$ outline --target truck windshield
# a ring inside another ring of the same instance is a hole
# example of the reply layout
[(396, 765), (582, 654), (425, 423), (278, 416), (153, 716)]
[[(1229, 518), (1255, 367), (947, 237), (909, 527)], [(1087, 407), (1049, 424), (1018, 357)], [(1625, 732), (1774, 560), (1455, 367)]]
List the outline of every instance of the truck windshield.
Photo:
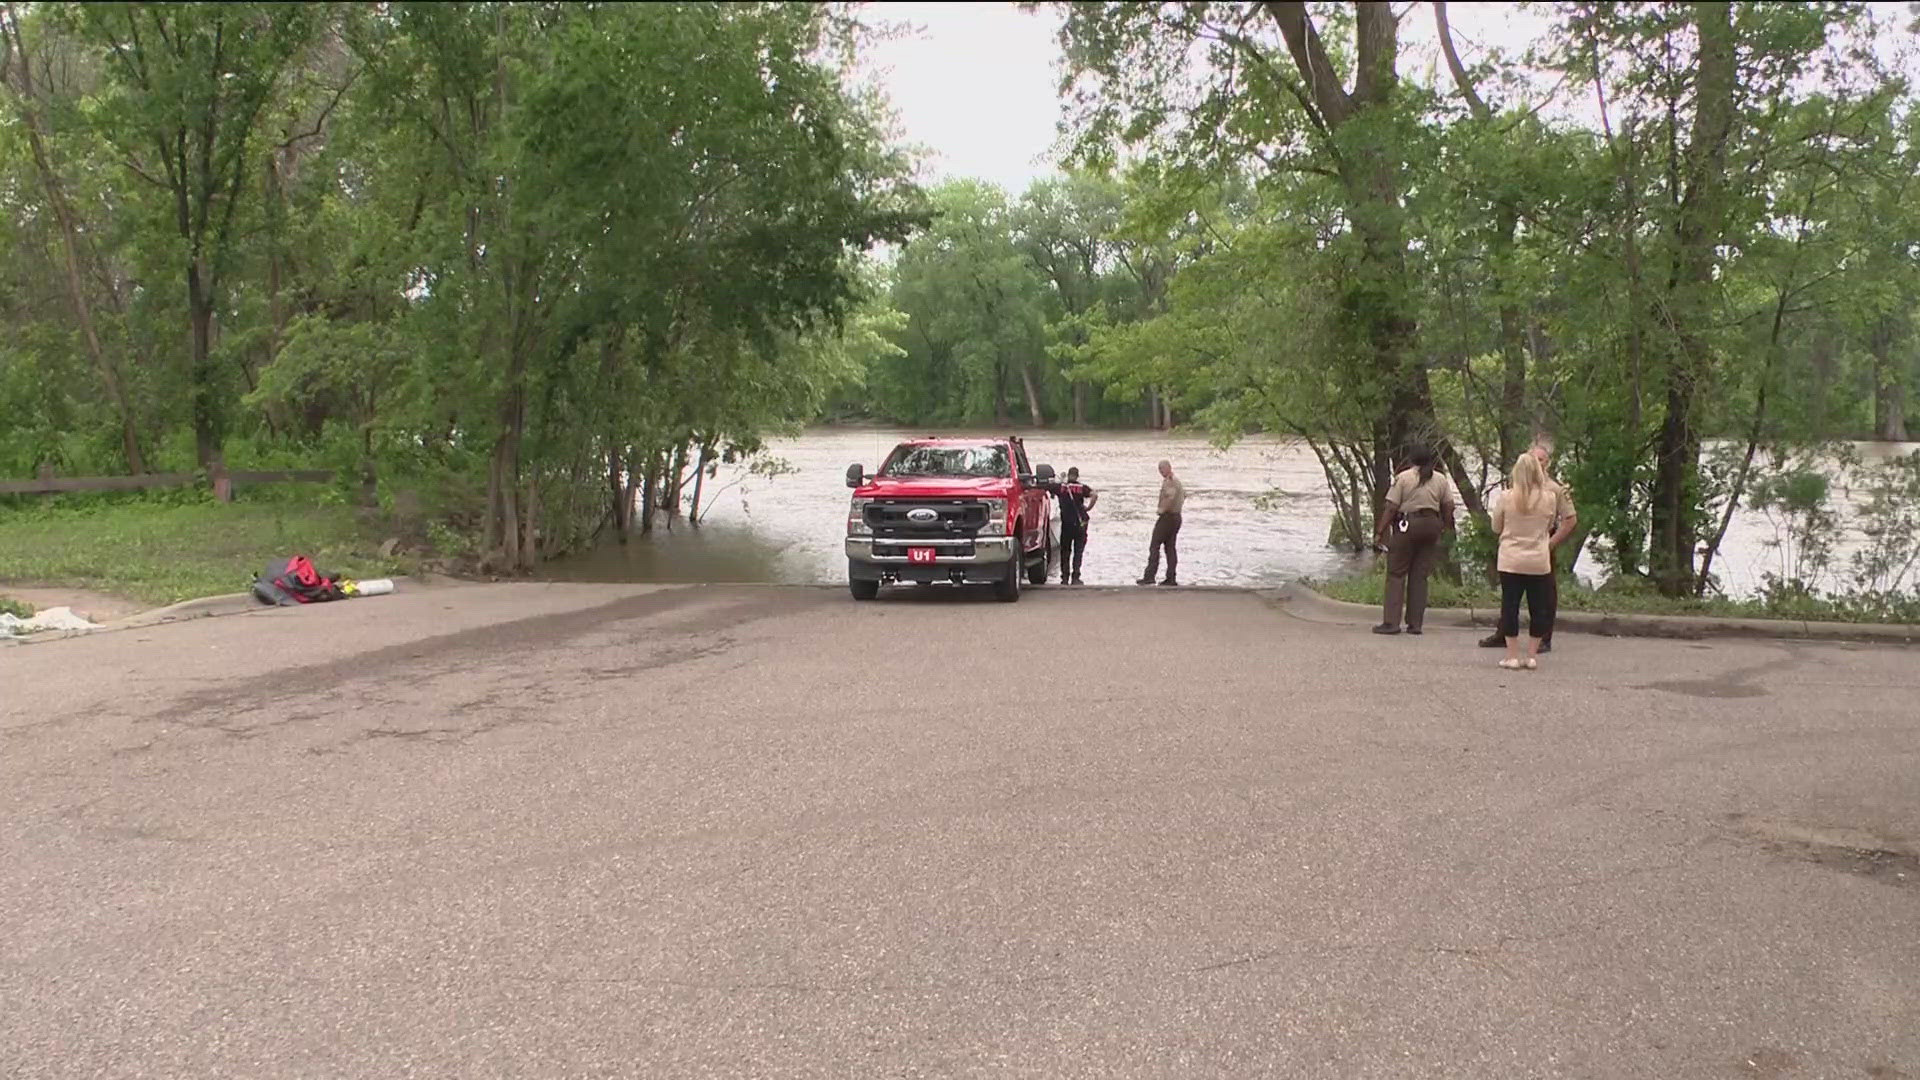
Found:
[(912, 446), (897, 448), (881, 471), (881, 475), (893, 477), (1006, 477), (1011, 475), (1005, 446), (976, 447)]

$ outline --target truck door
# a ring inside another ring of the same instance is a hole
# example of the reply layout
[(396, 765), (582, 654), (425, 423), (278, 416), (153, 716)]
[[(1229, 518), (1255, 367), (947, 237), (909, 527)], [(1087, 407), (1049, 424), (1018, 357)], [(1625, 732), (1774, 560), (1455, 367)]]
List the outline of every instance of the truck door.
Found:
[[(1044, 546), (1049, 531), (1050, 509), (1050, 496), (1046, 491), (1030, 483), (1021, 483), (1022, 518), (1027, 523), (1026, 548), (1032, 550)], [(1022, 442), (1014, 442), (1013, 446), (1017, 475), (1021, 477), (1032, 477), (1032, 469)]]

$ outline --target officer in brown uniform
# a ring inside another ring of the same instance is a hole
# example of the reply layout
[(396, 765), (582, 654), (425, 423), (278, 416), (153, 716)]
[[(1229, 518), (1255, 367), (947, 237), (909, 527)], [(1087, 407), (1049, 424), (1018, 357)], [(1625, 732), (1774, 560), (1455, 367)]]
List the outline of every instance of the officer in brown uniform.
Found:
[(1421, 635), (1428, 598), (1428, 579), (1440, 553), (1442, 534), (1454, 527), (1455, 506), (1448, 480), (1435, 471), (1433, 451), (1421, 447), (1409, 454), (1410, 466), (1396, 476), (1386, 496), (1384, 510), (1376, 529), (1376, 543), (1385, 543), (1388, 549), (1387, 575), (1382, 622), (1372, 630), (1378, 634), (1400, 634), (1403, 607), (1407, 634)]
[[(1548, 471), (1555, 507), (1550, 529), (1551, 535), (1560, 535), (1563, 524), (1569, 536), (1577, 525), (1577, 515), (1569, 493), (1564, 485), (1552, 481), (1550, 471), (1551, 450), (1543, 443), (1536, 443), (1531, 450), (1542, 466), (1543, 471)], [(1554, 610), (1558, 609), (1557, 583), (1557, 549), (1550, 549), (1549, 555), (1554, 566), (1547, 583), (1549, 603)], [(1505, 648), (1506, 641), (1497, 626), (1493, 633), (1479, 642), (1481, 648)], [(1541, 639), (1538, 652), (1543, 653), (1551, 652), (1552, 630), (1550, 625)]]
[(1184, 485), (1175, 477), (1170, 462), (1163, 460), (1158, 463), (1158, 470), (1163, 479), (1157, 502), (1158, 511), (1150, 540), (1149, 560), (1144, 574), (1136, 584), (1153, 586), (1163, 547), (1166, 555), (1166, 577), (1158, 583), (1163, 586), (1177, 586), (1177, 536), (1181, 528), (1185, 494)]

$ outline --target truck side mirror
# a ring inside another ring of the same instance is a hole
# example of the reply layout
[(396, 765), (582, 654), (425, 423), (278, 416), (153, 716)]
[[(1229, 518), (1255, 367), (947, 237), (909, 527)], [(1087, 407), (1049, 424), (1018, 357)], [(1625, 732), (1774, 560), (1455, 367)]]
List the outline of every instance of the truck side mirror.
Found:
[(846, 473), (846, 483), (849, 488), (860, 488), (865, 481), (864, 469), (858, 462), (849, 466)]
[(1055, 471), (1051, 465), (1047, 464), (1040, 464), (1036, 466), (1036, 476), (1039, 482), (1044, 483), (1051, 483), (1055, 481), (1056, 477)]

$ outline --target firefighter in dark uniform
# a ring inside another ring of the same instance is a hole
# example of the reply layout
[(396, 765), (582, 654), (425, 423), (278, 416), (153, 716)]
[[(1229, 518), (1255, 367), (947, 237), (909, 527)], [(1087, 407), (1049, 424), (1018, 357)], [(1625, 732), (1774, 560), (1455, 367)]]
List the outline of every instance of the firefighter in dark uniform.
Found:
[(1051, 486), (1052, 493), (1057, 497), (1060, 509), (1060, 531), (1062, 546), (1061, 571), (1063, 583), (1073, 585), (1082, 585), (1081, 565), (1087, 540), (1090, 513), (1097, 501), (1097, 494), (1087, 485), (1080, 483), (1077, 466), (1067, 470), (1065, 482)]

